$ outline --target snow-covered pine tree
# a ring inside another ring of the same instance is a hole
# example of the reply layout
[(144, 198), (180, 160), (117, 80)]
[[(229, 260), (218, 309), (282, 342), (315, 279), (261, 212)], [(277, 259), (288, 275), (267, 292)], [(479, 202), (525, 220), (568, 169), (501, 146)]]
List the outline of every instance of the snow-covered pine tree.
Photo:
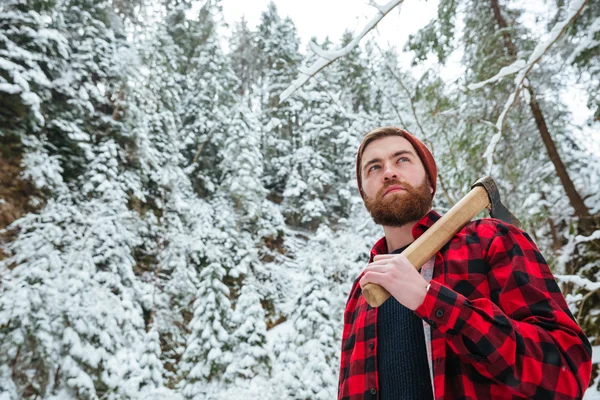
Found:
[(345, 300), (340, 295), (339, 287), (332, 278), (340, 256), (334, 249), (332, 237), (334, 233), (329, 228), (322, 226), (308, 242), (305, 250), (298, 255), (297, 263), (307, 269), (308, 273), (296, 302), (296, 306), (290, 317), (295, 329), (296, 336), (290, 344), (295, 349), (298, 359), (297, 363), (288, 366), (291, 375), (298, 379), (298, 390), (294, 393), (289, 393), (289, 398), (298, 399), (327, 399), (335, 396), (334, 388), (338, 378), (336, 368), (339, 364), (338, 353), (335, 344), (341, 340), (341, 321), (339, 313), (340, 304), (345, 304)]
[(321, 225), (307, 241), (304, 246), (296, 251), (296, 271), (289, 272), (297, 274), (295, 290), (291, 291), (286, 309), (291, 310), (288, 319), (282, 326), (280, 334), (272, 336), (273, 350), (276, 357), (274, 364), (273, 382), (277, 382), (280, 397), (295, 399), (326, 399), (335, 397), (339, 375), (339, 359), (344, 307), (352, 284), (368, 261), (369, 250), (376, 239), (381, 235), (380, 228), (374, 226), (362, 204), (357, 208), (349, 219), (338, 225), (338, 230), (334, 231), (325, 225)]
[(16, 158), (22, 161), (13, 163), (20, 173), (15, 174), (32, 183), (37, 190), (37, 199), (25, 199), (33, 202), (28, 209), (38, 208), (44, 197), (44, 192), (49, 192), (62, 183), (64, 169), (56, 149), (56, 144), (51, 142), (44, 133), (46, 126), (52, 123), (52, 119), (56, 115), (52, 111), (53, 105), (58, 103), (64, 107), (67, 99), (53, 98), (52, 91), (62, 85), (58, 83), (67, 69), (70, 50), (66, 35), (52, 22), (60, 13), (55, 2), (35, 1), (24, 2), (18, 1), (7, 1), (0, 5), (0, 97), (2, 111), (0, 118), (1, 127), (0, 132), (5, 152), (10, 148), (9, 158)]
[[(349, 125), (346, 110), (339, 100), (341, 87), (335, 76), (336, 69), (326, 69), (323, 73), (309, 81), (295, 96), (303, 105), (298, 116), (300, 124), (296, 129), (296, 150), (289, 158), (289, 173), (283, 194), (282, 211), (288, 222), (293, 226), (314, 227), (327, 220), (335, 221), (341, 212), (343, 202), (335, 191), (337, 176), (333, 166), (339, 154), (339, 148), (333, 139)], [(304, 63), (308, 64), (314, 62), (316, 55), (310, 51)], [(327, 48), (331, 43), (327, 40), (321, 47)]]
[(261, 147), (265, 161), (265, 168), (264, 185), (270, 192), (270, 197), (279, 202), (290, 172), (288, 158), (297, 147), (297, 128), (299, 124), (298, 115), (301, 104), (296, 100), (290, 99), (283, 103), (279, 103), (279, 95), (289, 84), (294, 77), (297, 66), (301, 59), (299, 52), (299, 40), (293, 21), (288, 18), (282, 19), (278, 13), (275, 3), (271, 2), (261, 16), (261, 21), (257, 29), (256, 41), (259, 53), (259, 60), (258, 67), (261, 72), (258, 95), (262, 106), (261, 121), (265, 129)]
[(231, 336), (233, 343), (234, 358), (225, 371), (225, 379), (231, 382), (237, 382), (251, 379), (260, 374), (265, 377), (271, 376), (271, 361), (269, 352), (267, 348), (267, 330), (265, 312), (261, 304), (258, 287), (259, 282), (251, 275), (244, 280), (231, 321), (236, 327)]
[[(339, 78), (341, 82), (345, 82), (343, 95), (343, 100), (351, 105), (351, 110), (355, 113), (362, 111), (369, 112), (371, 108), (371, 82), (368, 62), (363, 55), (363, 51), (360, 46), (357, 46), (345, 57), (339, 60), (336, 64), (336, 68), (339, 72)], [(341, 47), (348, 45), (353, 39), (353, 34), (349, 31), (345, 31), (341, 39)]]
[(65, 36), (48, 22), (57, 14), (55, 2), (37, 1), (24, 2), (16, 0), (7, 0), (0, 5), (0, 55), (2, 62), (0, 66), (1, 75), (0, 80), (1, 105), (3, 110), (1, 116), (2, 136), (8, 135), (10, 132), (23, 134), (25, 130), (41, 126), (45, 123), (42, 106), (51, 96), (52, 81), (60, 75), (68, 57), (69, 50)]
[(221, 152), (222, 161), (219, 167), (222, 172), (221, 190), (230, 196), (236, 217), (236, 235), (239, 241), (237, 245), (238, 251), (234, 268), (228, 274), (236, 283), (233, 289), (239, 294), (235, 300), (235, 310), (231, 318), (231, 346), (235, 355), (231, 363), (226, 369), (224, 378), (229, 381), (236, 381), (242, 378), (249, 379), (261, 373), (266, 377), (270, 371), (270, 361), (266, 347), (266, 316), (261, 302), (265, 299), (272, 297), (272, 293), (258, 288), (272, 285), (263, 269), (259, 268), (261, 283), (256, 278), (256, 268), (261, 265), (259, 258), (261, 251), (266, 245), (266, 241), (279, 236), (283, 227), (281, 214), (266, 198), (267, 192), (261, 181), (264, 172), (262, 155), (259, 148), (262, 130), (257, 117), (247, 105), (249, 101), (241, 97), (231, 121), (226, 127), (228, 134)]
[(240, 82), (239, 94), (243, 95), (248, 94), (253, 90), (253, 86), (257, 84), (261, 72), (258, 65), (259, 55), (256, 39), (256, 33), (249, 28), (246, 20), (243, 16), (240, 22), (236, 23), (230, 41), (230, 50), (229, 55), (233, 69)]
[[(143, 291), (133, 272), (133, 249), (137, 244), (138, 218), (128, 208), (128, 193), (140, 194), (140, 184), (131, 172), (123, 147), (128, 142), (126, 129), (119, 121), (123, 116), (115, 88), (123, 88), (126, 77), (116, 63), (120, 48), (127, 47), (125, 40), (112, 30), (110, 3), (103, 1), (74, 1), (47, 4), (21, 3), (11, 11), (26, 12), (29, 6), (34, 12), (27, 14), (39, 22), (38, 34), (27, 36), (16, 42), (31, 43), (31, 49), (39, 48), (40, 43), (59, 43), (62, 49), (56, 53), (58, 61), (66, 60), (53, 66), (44, 55), (38, 59), (47, 67), (52, 97), (37, 96), (45, 118), (37, 118), (37, 125), (24, 123), (33, 133), (21, 139), (32, 150), (25, 153), (25, 176), (41, 187), (50, 189), (48, 202), (38, 213), (25, 216), (13, 224), (15, 238), (8, 247), (9, 256), (1, 265), (3, 278), (1, 314), (3, 357), (3, 386), (13, 398), (47, 397), (112, 398), (116, 396), (133, 396), (140, 388), (131, 384), (140, 371), (135, 361), (128, 372), (131, 382), (124, 380), (117, 360), (138, 358), (136, 351), (144, 326), (138, 295)], [(37, 76), (41, 65), (23, 63), (19, 72)]]
[(183, 138), (182, 148), (188, 160), (188, 172), (195, 183), (196, 191), (202, 195), (211, 193), (212, 189), (219, 184), (218, 170), (212, 166), (219, 164), (219, 150), (226, 136), (224, 126), (230, 118), (236, 104), (235, 90), (238, 86), (238, 81), (232, 69), (231, 64), (222, 51), (217, 31), (222, 12), (219, 0), (212, 0), (206, 2), (199, 11), (197, 18), (184, 21), (187, 28), (188, 51), (186, 61), (180, 73), (185, 77), (185, 89), (180, 110)]

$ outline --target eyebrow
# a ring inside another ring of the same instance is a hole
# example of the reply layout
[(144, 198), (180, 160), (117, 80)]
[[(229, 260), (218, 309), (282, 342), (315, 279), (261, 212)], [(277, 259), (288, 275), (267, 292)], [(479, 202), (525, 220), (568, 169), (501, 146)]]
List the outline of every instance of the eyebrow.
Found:
[[(414, 156), (416, 155), (411, 151), (409, 150), (401, 150), (394, 153), (394, 154), (389, 157), (389, 159), (392, 159), (404, 154), (408, 154)], [(374, 158), (364, 164), (363, 168), (363, 172), (369, 165), (380, 162), (383, 160), (380, 158)]]

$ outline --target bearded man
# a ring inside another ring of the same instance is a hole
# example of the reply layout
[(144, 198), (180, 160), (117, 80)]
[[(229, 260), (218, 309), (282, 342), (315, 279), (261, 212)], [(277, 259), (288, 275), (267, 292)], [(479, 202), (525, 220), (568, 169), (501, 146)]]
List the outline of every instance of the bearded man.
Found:
[[(437, 169), (433, 156), (424, 144), (406, 131), (393, 127), (382, 127), (368, 133), (359, 147), (356, 167), (358, 186), (365, 205), (376, 223), (382, 225), (385, 235), (372, 247), (369, 264), (353, 285), (345, 308), (338, 399), (447, 399), (581, 399), (588, 385), (591, 374), (591, 346), (572, 315), (546, 262), (529, 236), (518, 228), (495, 219), (482, 219), (470, 222), (418, 271), (400, 253), (441, 217), (431, 207), (436, 188)], [(378, 308), (369, 307), (360, 290), (367, 283), (379, 284), (393, 296)]]

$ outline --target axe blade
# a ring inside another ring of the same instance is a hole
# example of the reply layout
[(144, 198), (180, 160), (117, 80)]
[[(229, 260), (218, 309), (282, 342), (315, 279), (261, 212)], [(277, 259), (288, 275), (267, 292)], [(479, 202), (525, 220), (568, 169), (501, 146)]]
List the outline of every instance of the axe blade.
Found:
[(480, 179), (472, 185), (471, 189), (480, 186), (484, 188), (488, 194), (490, 202), (489, 212), (491, 217), (501, 220), (520, 228), (521, 224), (519, 220), (512, 214), (502, 202), (501, 200), (499, 191), (495, 182), (489, 175)]

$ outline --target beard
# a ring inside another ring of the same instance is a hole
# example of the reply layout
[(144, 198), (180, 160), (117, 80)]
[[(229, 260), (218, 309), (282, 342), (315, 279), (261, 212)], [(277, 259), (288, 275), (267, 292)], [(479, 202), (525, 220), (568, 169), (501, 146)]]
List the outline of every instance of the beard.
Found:
[[(427, 176), (421, 185), (416, 188), (405, 182), (395, 181), (388, 182), (379, 190), (374, 198), (365, 197), (365, 205), (375, 223), (383, 226), (398, 227), (402, 226), (409, 222), (417, 221), (423, 217), (431, 209), (432, 199), (432, 195), (429, 188)], [(384, 197), (386, 190), (393, 185), (399, 185), (406, 189), (405, 191), (393, 192)]]

